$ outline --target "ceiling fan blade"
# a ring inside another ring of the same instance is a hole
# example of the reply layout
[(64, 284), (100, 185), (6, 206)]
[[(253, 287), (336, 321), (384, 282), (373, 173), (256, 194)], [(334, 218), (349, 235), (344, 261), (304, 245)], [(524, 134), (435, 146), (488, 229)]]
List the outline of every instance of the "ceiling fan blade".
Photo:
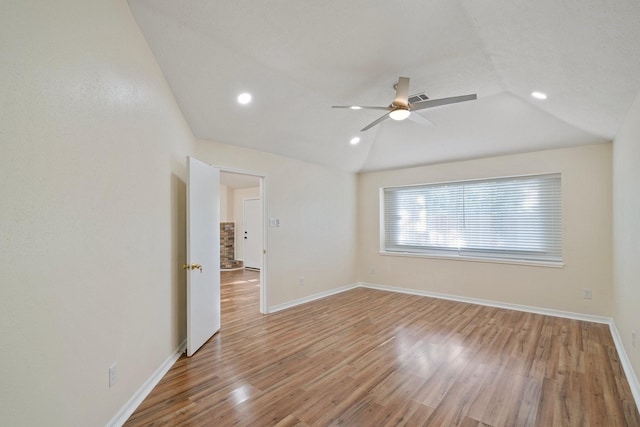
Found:
[(433, 125), (433, 123), (424, 117), (417, 113), (413, 112), (412, 112), (408, 118), (413, 121), (417, 123), (426, 127), (434, 126)]
[(359, 109), (380, 110), (388, 110), (386, 111), (392, 110), (388, 107), (367, 106), (332, 106), (332, 108), (351, 109), (357, 110)]
[(469, 101), (477, 99), (477, 94), (470, 94), (472, 95), (467, 95), (452, 97), (431, 100), (427, 100), (418, 102), (411, 104), (411, 110), (413, 111), (445, 105), (462, 102)]
[(396, 86), (396, 95), (394, 99), (393, 104), (399, 106), (408, 107), (409, 83), (410, 78), (406, 77), (399, 77), (398, 82)]
[(386, 114), (385, 115), (379, 118), (362, 129), (361, 128), (361, 132), (364, 131), (365, 131), (376, 125), (390, 117), (388, 116), (390, 115)]

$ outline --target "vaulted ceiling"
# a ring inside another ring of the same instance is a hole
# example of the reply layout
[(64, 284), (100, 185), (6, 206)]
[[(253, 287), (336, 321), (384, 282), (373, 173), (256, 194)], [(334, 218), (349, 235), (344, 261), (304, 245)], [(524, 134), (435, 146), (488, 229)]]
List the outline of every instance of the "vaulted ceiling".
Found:
[[(611, 141), (640, 88), (640, 0), (352, 0), (348, 1), (264, 0), (211, 1), (207, 0), (129, 0), (130, 7), (194, 133), (199, 138), (242, 146), (354, 172), (392, 168)], [(382, 115), (382, 111), (331, 109), (331, 105), (389, 105), (395, 94), (393, 86), (399, 76), (411, 77), (410, 94), (423, 92), (432, 98), (478, 93), (478, 100), (419, 111), (434, 124), (428, 128), (414, 122), (387, 120), (364, 133), (358, 130)], [(235, 99), (240, 92), (251, 92), (253, 103), (240, 106)], [(544, 91), (549, 97), (543, 101), (530, 97), (532, 91)], [(353, 147), (349, 142), (353, 136), (361, 136), (361, 142)]]

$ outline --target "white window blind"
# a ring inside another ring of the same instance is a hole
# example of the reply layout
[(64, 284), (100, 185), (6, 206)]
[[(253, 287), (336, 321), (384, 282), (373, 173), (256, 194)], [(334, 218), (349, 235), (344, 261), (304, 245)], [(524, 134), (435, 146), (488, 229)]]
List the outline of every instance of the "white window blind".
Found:
[(561, 174), (548, 174), (532, 176), (501, 178), (448, 183), (383, 188), (383, 250), (387, 252), (397, 252), (530, 261), (562, 262)]

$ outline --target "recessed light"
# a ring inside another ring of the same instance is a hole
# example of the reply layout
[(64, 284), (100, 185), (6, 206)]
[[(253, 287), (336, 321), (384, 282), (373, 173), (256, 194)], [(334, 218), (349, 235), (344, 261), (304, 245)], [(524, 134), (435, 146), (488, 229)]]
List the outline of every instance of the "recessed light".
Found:
[(546, 94), (542, 92), (535, 91), (531, 93), (531, 96), (537, 99), (543, 100), (548, 98)]
[(351, 108), (349, 109), (358, 110), (362, 108), (363, 107), (357, 106), (352, 106), (348, 108)]
[(356, 145), (360, 142), (360, 138), (358, 137), (354, 137), (350, 140), (350, 144), (352, 145)]
[(252, 98), (251, 94), (247, 93), (242, 93), (237, 97), (237, 101), (241, 104), (247, 104), (251, 102)]

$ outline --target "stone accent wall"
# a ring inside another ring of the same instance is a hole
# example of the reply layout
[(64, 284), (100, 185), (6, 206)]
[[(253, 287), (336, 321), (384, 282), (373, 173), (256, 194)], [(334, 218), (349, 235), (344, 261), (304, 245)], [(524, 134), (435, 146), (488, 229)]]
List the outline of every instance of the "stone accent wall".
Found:
[(235, 260), (235, 226), (234, 222), (220, 222), (220, 268), (225, 269), (242, 268), (243, 265), (242, 261)]

